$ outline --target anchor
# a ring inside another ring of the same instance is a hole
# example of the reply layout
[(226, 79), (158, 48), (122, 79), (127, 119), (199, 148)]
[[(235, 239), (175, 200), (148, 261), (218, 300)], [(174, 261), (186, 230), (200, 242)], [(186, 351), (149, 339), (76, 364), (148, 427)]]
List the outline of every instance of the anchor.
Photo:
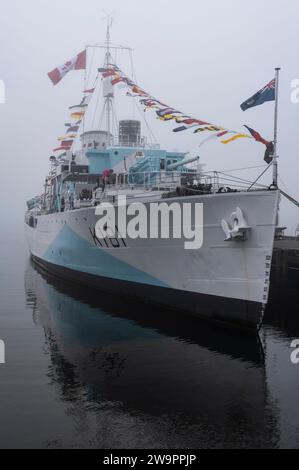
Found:
[(234, 240), (246, 240), (248, 231), (252, 228), (247, 224), (242, 211), (238, 206), (235, 211), (231, 214), (228, 221), (222, 218), (221, 225), (223, 230), (226, 236), (225, 241)]

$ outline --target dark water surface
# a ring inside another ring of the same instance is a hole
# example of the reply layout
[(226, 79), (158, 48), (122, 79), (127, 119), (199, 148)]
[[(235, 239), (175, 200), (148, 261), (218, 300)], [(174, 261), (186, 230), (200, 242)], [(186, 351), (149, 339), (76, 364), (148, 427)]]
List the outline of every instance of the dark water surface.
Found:
[(3, 232), (0, 239), (0, 338), (6, 343), (6, 364), (0, 366), (0, 448), (7, 448), (139, 448), (216, 448), (299, 447), (299, 365), (292, 364), (290, 342), (299, 336), (299, 312), (297, 298), (289, 299), (289, 303), (275, 299), (268, 310), (265, 325), (257, 337), (209, 325), (198, 320), (167, 313), (162, 310), (140, 304), (127, 303), (122, 300), (70, 286), (37, 270), (30, 262), (23, 234), (15, 232), (8, 235)]

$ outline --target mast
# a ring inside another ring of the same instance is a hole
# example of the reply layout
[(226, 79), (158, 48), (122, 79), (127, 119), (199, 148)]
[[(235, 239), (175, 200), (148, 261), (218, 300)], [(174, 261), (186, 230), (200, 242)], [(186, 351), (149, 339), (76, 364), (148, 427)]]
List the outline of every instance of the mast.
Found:
[[(104, 91), (105, 104), (106, 114), (107, 129), (108, 137), (108, 147), (111, 143), (111, 130), (112, 126), (111, 123), (111, 119), (113, 103), (113, 96), (114, 98), (113, 92), (108, 91), (108, 92), (105, 96), (105, 88)], [(113, 19), (110, 14), (107, 14), (107, 23), (106, 38), (105, 45), (106, 49), (105, 60), (105, 65), (108, 69), (108, 67), (111, 63), (111, 52), (110, 54), (111, 40), (110, 29), (112, 25), (113, 21)]]
[(277, 140), (278, 118), (278, 101), (279, 79), (279, 73), (281, 69), (278, 67), (276, 68), (275, 69), (275, 101), (274, 122), (274, 138), (273, 167), (273, 186), (277, 187), (278, 185), (278, 165), (277, 144)]
[[(114, 90), (109, 77), (103, 81), (103, 111), (102, 116), (105, 116), (106, 120), (106, 129), (108, 136), (107, 142), (108, 146), (111, 145), (111, 137), (113, 133), (114, 105)], [(131, 48), (120, 45), (113, 44), (111, 41), (111, 35), (110, 31), (114, 20), (112, 14), (104, 11), (107, 23), (106, 32), (106, 38), (104, 43), (100, 44), (87, 45), (85, 49), (91, 48), (95, 48), (104, 49), (105, 51), (104, 67), (107, 68), (113, 64), (113, 60), (112, 51), (122, 51), (126, 50), (132, 53), (132, 49)]]

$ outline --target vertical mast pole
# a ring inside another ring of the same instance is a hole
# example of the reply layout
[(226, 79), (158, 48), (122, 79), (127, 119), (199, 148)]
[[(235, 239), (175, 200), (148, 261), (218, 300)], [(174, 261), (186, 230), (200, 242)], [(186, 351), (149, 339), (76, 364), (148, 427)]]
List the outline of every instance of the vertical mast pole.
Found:
[[(110, 46), (111, 42), (110, 33), (110, 29), (112, 22), (110, 15), (107, 15), (107, 22), (106, 43), (106, 57), (105, 64), (107, 68), (111, 61)], [(106, 103), (107, 123), (108, 141), (108, 145), (112, 144), (111, 143), (110, 135), (111, 133), (111, 109), (112, 105), (111, 101), (111, 97), (108, 95), (106, 98)]]
[[(88, 57), (88, 46), (86, 46), (86, 65), (84, 73), (84, 92), (87, 88), (87, 75)], [(83, 117), (82, 130), (83, 135), (85, 131), (85, 113)]]
[(273, 184), (276, 188), (278, 185), (278, 165), (277, 144), (277, 139), (278, 117), (278, 101), (279, 79), (279, 73), (281, 69), (278, 67), (276, 68), (275, 69), (275, 101), (274, 122), (274, 143), (273, 164)]

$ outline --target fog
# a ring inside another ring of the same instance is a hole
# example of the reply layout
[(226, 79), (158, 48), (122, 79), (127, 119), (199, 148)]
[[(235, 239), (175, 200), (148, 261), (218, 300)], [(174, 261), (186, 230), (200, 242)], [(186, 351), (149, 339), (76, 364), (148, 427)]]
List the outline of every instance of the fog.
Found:
[[(112, 42), (132, 47), (138, 84), (164, 102), (190, 115), (224, 127), (244, 132), (243, 123), (257, 130), (267, 139), (273, 139), (274, 101), (242, 112), (239, 105), (274, 77), (274, 67), (281, 66), (279, 117), (279, 182), (282, 188), (299, 200), (298, 170), (299, 166), (299, 106), (291, 103), (291, 81), (299, 76), (299, 61), (296, 47), (299, 41), (299, 0), (274, 1), (270, 0), (243, 2), (239, 0), (213, 1), (191, 0), (184, 2), (177, 0), (141, 1), (59, 0), (1, 0), (0, 33), (0, 78), (6, 84), (6, 102), (0, 106), (1, 203), (2, 224), (22, 219), (26, 200), (42, 191), (43, 180), (48, 170), (49, 158), (68, 119), (68, 107), (77, 103), (83, 89), (83, 71), (70, 72), (57, 86), (53, 86), (46, 74), (81, 51), (88, 44), (104, 42), (106, 26), (102, 9), (113, 11), (114, 21), (112, 31)], [(264, 165), (263, 156), (265, 147), (251, 139), (241, 139), (226, 145), (213, 141), (198, 149), (202, 137), (187, 131), (175, 134), (171, 130), (173, 125), (157, 121), (154, 112), (147, 111), (148, 122), (162, 147), (198, 153), (207, 170), (227, 170), (244, 167)], [(299, 221), (299, 209), (282, 199), (281, 210), (281, 222), (292, 234)], [(136, 118), (136, 110), (128, 97), (127, 106), (120, 97), (121, 108), (119, 117)], [(122, 52), (118, 58), (124, 71), (130, 74), (130, 58)], [(261, 172), (261, 168), (249, 173), (252, 179)], [(270, 172), (265, 181), (271, 182)], [(103, 58), (98, 56), (99, 67)]]

